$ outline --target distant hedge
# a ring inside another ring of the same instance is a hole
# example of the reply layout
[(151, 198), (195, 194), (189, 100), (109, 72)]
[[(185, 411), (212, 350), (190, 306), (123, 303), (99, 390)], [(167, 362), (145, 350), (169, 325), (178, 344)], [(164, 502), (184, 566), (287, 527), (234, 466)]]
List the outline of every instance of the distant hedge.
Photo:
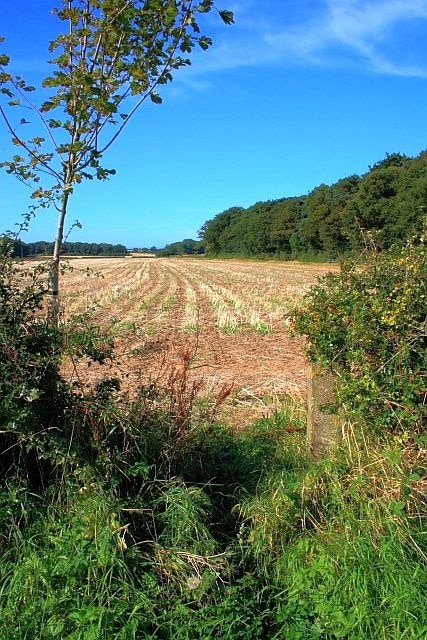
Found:
[[(64, 255), (105, 256), (122, 256), (128, 253), (127, 248), (121, 244), (99, 243), (73, 242), (64, 242), (62, 251)], [(53, 255), (54, 243), (50, 242), (42, 241), (27, 243), (20, 240), (13, 240), (3, 235), (0, 239), (0, 253), (4, 253), (7, 248), (12, 248), (12, 255), (16, 257), (41, 256), (49, 256)]]

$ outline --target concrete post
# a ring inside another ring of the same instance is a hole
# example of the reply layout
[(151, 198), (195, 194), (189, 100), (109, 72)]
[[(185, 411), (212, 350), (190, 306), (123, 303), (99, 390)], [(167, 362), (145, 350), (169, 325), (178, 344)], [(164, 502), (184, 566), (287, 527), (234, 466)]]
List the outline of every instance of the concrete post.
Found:
[(324, 409), (325, 405), (329, 405), (335, 401), (335, 397), (337, 385), (337, 378), (331, 370), (325, 369), (318, 364), (310, 366), (308, 385), (307, 437), (310, 453), (316, 461), (326, 456), (328, 452), (336, 446), (340, 435), (340, 431), (339, 416)]

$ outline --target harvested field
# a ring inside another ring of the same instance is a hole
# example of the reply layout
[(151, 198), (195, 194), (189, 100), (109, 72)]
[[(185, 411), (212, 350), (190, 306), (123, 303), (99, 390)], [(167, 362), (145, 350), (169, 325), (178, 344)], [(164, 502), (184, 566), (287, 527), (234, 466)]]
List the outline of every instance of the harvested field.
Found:
[[(119, 358), (112, 368), (124, 374), (130, 387), (151, 381), (165, 385), (188, 363), (192, 380), (203, 380), (203, 393), (214, 399), (226, 387), (233, 386), (233, 393), (227, 405), (227, 415), (235, 424), (243, 424), (254, 416), (266, 414), (277, 408), (289, 396), (300, 398), (305, 394), (307, 365), (302, 348), (302, 340), (290, 336), (287, 324), (287, 314), (318, 277), (336, 268), (330, 265), (304, 264), (294, 262), (265, 262), (230, 260), (207, 260), (203, 257), (158, 259), (133, 257), (122, 259), (81, 259), (72, 261), (73, 270), (63, 277), (64, 315), (89, 311), (95, 321), (114, 335)], [(85, 367), (81, 364), (76, 368), (67, 367), (67, 376), (79, 376), (89, 382), (105, 372), (105, 367)]]

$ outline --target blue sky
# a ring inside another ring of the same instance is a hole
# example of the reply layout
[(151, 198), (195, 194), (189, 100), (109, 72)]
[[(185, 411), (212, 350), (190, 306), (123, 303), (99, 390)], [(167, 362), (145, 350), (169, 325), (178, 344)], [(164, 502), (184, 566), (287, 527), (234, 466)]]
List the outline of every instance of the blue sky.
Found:
[[(427, 145), (427, 0), (219, 0), (218, 7), (235, 11), (235, 25), (226, 27), (213, 13), (206, 17), (203, 30), (215, 40), (212, 49), (195, 54), (192, 67), (177, 72), (175, 79), (163, 92), (163, 105), (145, 104), (105, 157), (104, 164), (118, 173), (105, 183), (89, 182), (78, 187), (70, 205), (68, 228), (76, 218), (84, 227), (73, 231), (69, 240), (122, 243), (129, 247), (163, 244), (195, 236), (203, 223), (228, 207), (306, 193), (322, 183), (330, 184), (348, 175), (364, 172), (387, 153), (400, 152), (414, 157)], [(56, 0), (22, 0), (3, 4), (0, 34), (7, 38), (3, 49), (12, 56), (15, 71), (23, 74), (30, 83), (37, 84), (47, 74), (47, 43), (57, 33), (57, 20), (49, 14)], [(28, 205), (28, 191), (8, 175), (0, 175), (0, 232), (12, 228)], [(54, 239), (56, 224), (56, 212), (41, 210), (23, 240)], [(13, 152), (0, 125), (0, 160), (9, 159)]]

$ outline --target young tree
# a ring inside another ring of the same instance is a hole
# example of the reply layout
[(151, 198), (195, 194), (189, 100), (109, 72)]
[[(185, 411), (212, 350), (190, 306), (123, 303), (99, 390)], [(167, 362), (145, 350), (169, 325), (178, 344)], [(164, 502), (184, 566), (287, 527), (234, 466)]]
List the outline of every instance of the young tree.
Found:
[[(69, 201), (75, 186), (86, 179), (106, 180), (116, 172), (101, 165), (103, 156), (147, 98), (156, 103), (162, 103), (158, 88), (171, 81), (176, 70), (190, 64), (189, 56), (196, 45), (207, 50), (212, 43), (210, 38), (202, 34), (198, 22), (199, 15), (215, 10), (226, 24), (234, 22), (231, 11), (216, 9), (212, 0), (71, 0), (61, 0), (61, 5), (52, 11), (67, 27), (50, 43), (49, 50), (55, 57), (50, 61), (54, 72), (43, 81), (43, 87), (51, 89), (51, 96), (38, 104), (30, 98), (35, 88), (8, 71), (9, 57), (0, 53), (0, 115), (18, 152), (11, 159), (0, 165), (32, 188), (30, 214), (38, 207), (56, 206), (58, 213), (58, 223), (49, 281), (49, 315), (53, 323), (58, 323), (58, 300), (60, 255)], [(24, 138), (26, 119), (13, 117), (9, 107), (29, 107), (36, 116), (43, 130), (42, 135)]]

